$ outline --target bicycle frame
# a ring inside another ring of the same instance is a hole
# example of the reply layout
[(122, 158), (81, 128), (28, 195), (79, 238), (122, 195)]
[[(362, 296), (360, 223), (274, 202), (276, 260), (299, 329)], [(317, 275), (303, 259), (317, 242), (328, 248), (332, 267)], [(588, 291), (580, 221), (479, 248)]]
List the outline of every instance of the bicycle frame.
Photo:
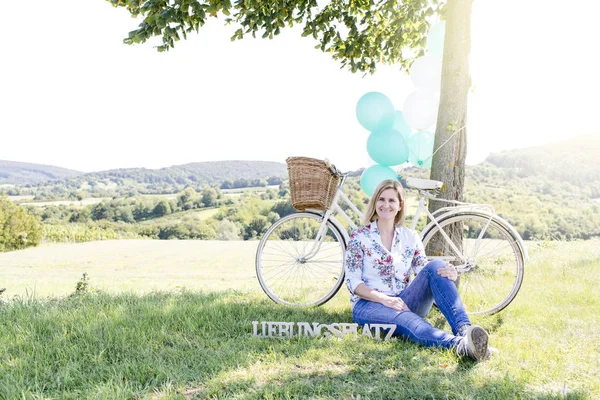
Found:
[[(423, 211), (430, 221), (420, 233), (421, 238), (435, 226), (439, 228), (440, 233), (456, 255), (458, 255), (462, 264), (468, 263), (456, 245), (444, 230), (440, 228), (439, 221), (456, 214), (465, 213), (471, 213), (478, 214), (488, 219), (487, 223), (477, 239), (475, 249), (477, 249), (491, 221), (495, 220), (503, 225), (513, 233), (515, 237), (519, 238), (518, 244), (527, 260), (528, 257), (527, 250), (520, 236), (509, 223), (497, 215), (491, 205), (481, 205), (437, 198), (436, 196), (424, 190), (418, 190), (419, 198), (417, 208), (413, 217), (410, 229), (415, 230), (420, 216)], [(331, 222), (343, 236), (347, 244), (349, 237), (347, 230), (341, 225), (336, 217), (338, 215), (354, 230), (357, 226), (353, 220), (339, 205), (340, 200), (350, 208), (358, 217), (362, 219), (363, 214), (342, 191), (347, 175), (343, 173), (330, 207), (323, 212), (319, 210), (306, 210), (322, 216), (322, 222), (311, 250), (302, 258), (311, 259), (318, 251), (327, 231), (327, 221)], [(427, 207), (427, 200), (439, 201), (453, 206), (442, 207), (432, 213)]]
[(340, 207), (338, 203), (340, 198), (358, 215), (362, 217), (362, 213), (358, 209), (343, 192), (342, 189), (347, 175), (343, 174), (335, 194), (332, 200), (332, 206), (328, 209), (326, 209), (324, 214), (319, 210), (307, 210), (307, 211), (315, 214), (322, 215), (322, 221), (315, 240), (311, 249), (303, 258), (308, 259), (312, 258), (317, 253), (324, 238), (324, 236), (327, 230), (327, 221), (331, 221), (338, 230), (343, 236), (345, 241), (344, 246), (347, 244), (349, 237), (347, 231), (342, 227), (334, 216), (338, 212), (347, 223), (355, 230), (356, 226), (351, 219)]
[[(452, 200), (440, 199), (423, 190), (419, 190), (419, 202), (410, 228), (415, 230), (417, 224), (422, 210), (428, 216), (430, 223), (420, 232), (422, 239), (425, 233), (429, 231), (434, 225), (440, 228), (439, 232), (453, 251), (459, 257), (461, 264), (467, 264), (468, 260), (463, 257), (462, 253), (458, 248), (454, 242), (444, 230), (439, 226), (438, 218), (441, 220), (451, 215), (463, 212), (480, 213), (486, 216), (488, 220), (485, 226), (481, 231), (475, 243), (475, 252), (476, 252), (487, 229), (495, 214), (492, 206), (486, 205), (469, 204)], [(426, 199), (445, 203), (458, 205), (459, 206), (442, 207), (431, 213), (426, 205)], [(444, 258), (432, 256), (431, 259)]]

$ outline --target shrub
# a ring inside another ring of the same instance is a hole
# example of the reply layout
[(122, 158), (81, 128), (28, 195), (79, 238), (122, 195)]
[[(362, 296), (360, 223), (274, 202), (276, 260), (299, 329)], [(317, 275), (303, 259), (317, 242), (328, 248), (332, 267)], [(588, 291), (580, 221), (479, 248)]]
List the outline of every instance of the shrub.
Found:
[(217, 240), (240, 240), (240, 233), (239, 229), (235, 223), (230, 221), (226, 219), (224, 219), (219, 222), (217, 230)]
[(33, 247), (38, 245), (42, 236), (42, 226), (39, 218), (32, 216), (22, 207), (15, 204), (6, 198), (0, 199), (0, 251), (8, 251), (22, 249), (29, 247)]

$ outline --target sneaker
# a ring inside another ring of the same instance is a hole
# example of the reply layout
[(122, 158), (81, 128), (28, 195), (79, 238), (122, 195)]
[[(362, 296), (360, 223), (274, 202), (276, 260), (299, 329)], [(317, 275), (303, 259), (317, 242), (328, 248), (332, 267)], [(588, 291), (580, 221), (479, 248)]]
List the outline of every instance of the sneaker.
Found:
[(459, 343), (456, 348), (457, 353), (462, 356), (467, 356), (475, 360), (479, 361), (488, 359), (491, 355), (491, 351), (488, 347), (488, 333), (482, 328), (475, 325), (469, 326), (465, 335)]

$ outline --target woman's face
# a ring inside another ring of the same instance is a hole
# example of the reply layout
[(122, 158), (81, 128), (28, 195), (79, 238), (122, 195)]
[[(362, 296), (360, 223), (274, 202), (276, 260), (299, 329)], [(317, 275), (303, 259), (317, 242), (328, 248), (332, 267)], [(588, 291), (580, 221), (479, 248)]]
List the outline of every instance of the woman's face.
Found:
[(377, 200), (376, 205), (376, 211), (379, 219), (384, 220), (394, 220), (401, 207), (397, 190), (392, 188), (388, 188), (382, 192)]

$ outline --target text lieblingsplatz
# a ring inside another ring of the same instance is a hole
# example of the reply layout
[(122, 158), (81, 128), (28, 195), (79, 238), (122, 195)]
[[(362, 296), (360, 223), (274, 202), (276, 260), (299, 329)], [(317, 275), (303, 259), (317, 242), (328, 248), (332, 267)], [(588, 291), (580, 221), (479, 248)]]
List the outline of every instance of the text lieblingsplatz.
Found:
[[(253, 336), (263, 338), (322, 337), (344, 337), (347, 335), (352, 335), (358, 339), (358, 334), (359, 325), (355, 323), (334, 323), (326, 324), (302, 322), (282, 322), (252, 321), (253, 332)], [(362, 328), (361, 336), (371, 338), (377, 340), (395, 340), (392, 336), (396, 328), (395, 324), (365, 324)], [(385, 334), (384, 338), (381, 334)]]

